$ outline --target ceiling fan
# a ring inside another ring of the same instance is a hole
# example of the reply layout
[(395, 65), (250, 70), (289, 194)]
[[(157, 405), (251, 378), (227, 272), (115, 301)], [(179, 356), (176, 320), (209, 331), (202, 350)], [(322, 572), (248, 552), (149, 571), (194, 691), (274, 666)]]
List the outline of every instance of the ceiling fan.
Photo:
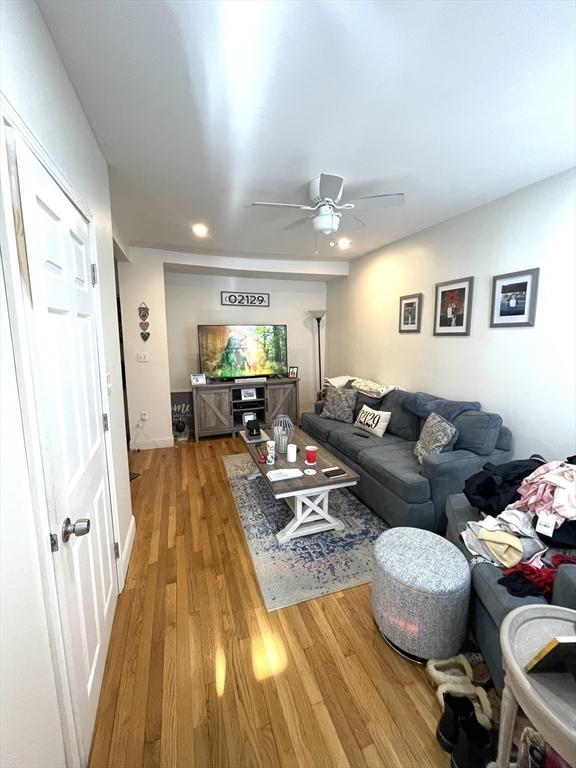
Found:
[(372, 209), (403, 205), (405, 201), (404, 194), (383, 194), (364, 197), (341, 203), (344, 181), (343, 177), (331, 174), (321, 173), (319, 177), (312, 180), (309, 184), (310, 204), (299, 204), (275, 202), (253, 202), (251, 206), (256, 206), (297, 209), (312, 212), (303, 218), (286, 226), (282, 230), (293, 230), (312, 220), (315, 231), (328, 235), (337, 232), (342, 218), (349, 227), (358, 228), (365, 225), (364, 221), (349, 212), (353, 210)]

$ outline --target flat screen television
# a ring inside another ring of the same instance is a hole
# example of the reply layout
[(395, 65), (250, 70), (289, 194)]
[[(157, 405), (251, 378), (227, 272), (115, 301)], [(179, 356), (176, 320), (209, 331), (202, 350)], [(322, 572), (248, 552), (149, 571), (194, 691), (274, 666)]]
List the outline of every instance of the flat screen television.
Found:
[(221, 379), (274, 375), (286, 376), (288, 371), (287, 358), (287, 325), (199, 325), (198, 329), (201, 372), (208, 376)]

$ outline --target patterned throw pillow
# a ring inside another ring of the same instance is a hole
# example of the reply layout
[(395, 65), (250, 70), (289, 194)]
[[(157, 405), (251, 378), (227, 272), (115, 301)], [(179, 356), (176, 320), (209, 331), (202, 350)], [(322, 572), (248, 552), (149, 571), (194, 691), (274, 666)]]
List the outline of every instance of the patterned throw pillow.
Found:
[(344, 387), (350, 387), (350, 383), (354, 381), (354, 377), (350, 375), (340, 375), (342, 376), (330, 377), (332, 378), (325, 377), (325, 385), (337, 388)]
[(328, 387), (326, 390), (326, 398), (323, 410), (320, 416), (324, 418), (328, 418), (347, 423), (353, 423), (353, 411), (357, 394), (354, 389)]
[(396, 385), (381, 384), (367, 379), (356, 378), (351, 382), (351, 387), (364, 394), (374, 397), (381, 397), (398, 388)]
[(356, 419), (354, 426), (375, 436), (382, 437), (387, 427), (391, 417), (391, 412), (375, 410), (364, 404)]
[(431, 413), (426, 420), (422, 429), (414, 450), (414, 453), (417, 457), (421, 464), (423, 456), (432, 455), (451, 450), (458, 437), (458, 429), (452, 424), (436, 413)]

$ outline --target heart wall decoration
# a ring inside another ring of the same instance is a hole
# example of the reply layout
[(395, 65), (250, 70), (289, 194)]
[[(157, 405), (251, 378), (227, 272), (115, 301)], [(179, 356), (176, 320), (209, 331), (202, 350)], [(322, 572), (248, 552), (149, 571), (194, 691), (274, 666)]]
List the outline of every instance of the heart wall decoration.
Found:
[(149, 327), (149, 322), (140, 322), (139, 325), (142, 331), (147, 331)]
[(139, 305), (138, 310), (138, 314), (140, 318), (141, 321), (146, 321), (148, 318), (150, 310), (149, 309), (147, 305), (143, 302)]
[(150, 335), (150, 333), (148, 332), (141, 332), (140, 335), (143, 341), (145, 342), (149, 339)]

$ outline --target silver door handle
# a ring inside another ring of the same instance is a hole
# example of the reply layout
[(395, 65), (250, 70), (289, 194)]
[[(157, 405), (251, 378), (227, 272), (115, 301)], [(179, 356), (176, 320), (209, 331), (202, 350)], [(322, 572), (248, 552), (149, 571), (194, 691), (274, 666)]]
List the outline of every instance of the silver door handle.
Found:
[(77, 520), (74, 524), (72, 524), (70, 518), (66, 518), (62, 527), (62, 540), (65, 544), (69, 540), (72, 535), (79, 536), (86, 535), (90, 530), (90, 520), (82, 518)]

